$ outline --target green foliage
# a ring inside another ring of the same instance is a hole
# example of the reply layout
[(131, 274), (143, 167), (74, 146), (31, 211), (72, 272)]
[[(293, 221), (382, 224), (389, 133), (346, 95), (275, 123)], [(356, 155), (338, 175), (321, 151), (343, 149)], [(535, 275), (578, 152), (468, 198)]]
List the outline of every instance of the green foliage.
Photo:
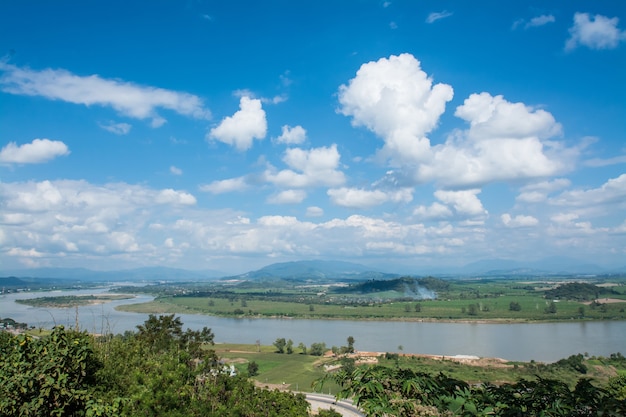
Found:
[(619, 392), (621, 381), (616, 382), (615, 389), (606, 390), (593, 386), (589, 379), (580, 379), (572, 390), (566, 383), (556, 380), (540, 378), (530, 381), (522, 379), (515, 383), (498, 385), (482, 384), (471, 386), (460, 380), (448, 377), (442, 373), (432, 374), (401, 368), (373, 367), (355, 368), (352, 372), (340, 371), (317, 382), (317, 387), (321, 388), (326, 381), (331, 380), (341, 385), (341, 391), (337, 394), (337, 398), (352, 398), (371, 417), (394, 416), (398, 417), (422, 415), (437, 416), (483, 416), (492, 415), (505, 417), (524, 416), (595, 416), (599, 415), (616, 416), (624, 415), (626, 411), (626, 401), (615, 396), (615, 392)]
[(247, 367), (248, 375), (252, 377), (258, 375), (259, 367), (259, 365), (254, 361), (252, 361), (248, 363)]
[(36, 339), (26, 335), (13, 336), (4, 332), (0, 333), (0, 411), (1, 416), (107, 416), (115, 414), (120, 404), (119, 400), (106, 405), (95, 400), (94, 394), (97, 383), (96, 374), (101, 365), (93, 351), (90, 337), (86, 333), (66, 330), (60, 325), (47, 337)]
[(309, 354), (313, 356), (321, 356), (325, 353), (326, 349), (326, 344), (322, 342), (320, 343), (312, 343), (309, 350)]
[(287, 344), (286, 339), (284, 338), (277, 338), (275, 342), (273, 343), (277, 350), (276, 351), (277, 353), (281, 353), (281, 354), (285, 352), (285, 348)]
[(318, 417), (341, 417), (342, 415), (331, 407), (330, 409), (326, 410), (319, 410), (319, 412), (317, 414)]
[[(93, 338), (85, 333), (56, 328), (49, 336), (37, 338), (0, 332), (0, 416), (69, 417), (128, 417), (143, 416), (164, 417), (307, 416), (309, 406), (304, 396), (283, 392), (258, 389), (242, 375), (235, 375), (230, 368), (222, 367), (211, 349), (213, 334), (206, 328), (201, 331), (182, 330), (182, 322), (175, 316), (152, 316), (134, 333), (129, 331), (123, 335)], [(251, 362), (248, 373), (253, 374), (259, 369)]]
[(626, 374), (622, 375), (618, 375), (609, 379), (608, 387), (608, 391), (618, 400), (626, 401)]

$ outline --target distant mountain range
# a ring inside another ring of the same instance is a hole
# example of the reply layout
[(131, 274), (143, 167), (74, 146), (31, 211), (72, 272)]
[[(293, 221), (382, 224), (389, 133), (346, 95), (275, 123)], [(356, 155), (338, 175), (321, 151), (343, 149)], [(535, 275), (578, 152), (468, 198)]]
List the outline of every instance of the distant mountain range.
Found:
[(298, 261), (272, 264), (255, 271), (251, 271), (243, 274), (227, 277), (228, 279), (251, 280), (257, 281), (280, 280), (303, 281), (358, 281), (374, 279), (382, 280), (397, 277), (397, 274), (393, 274), (374, 271), (370, 268), (360, 264), (340, 261), (328, 261), (316, 260), (314, 261)]
[(23, 270), (7, 270), (0, 272), (1, 276), (8, 277), (17, 277), (25, 279), (32, 278), (79, 281), (90, 282), (109, 282), (132, 281), (157, 281), (161, 280), (178, 281), (196, 281), (219, 278), (227, 275), (224, 272), (212, 270), (200, 271), (191, 271), (182, 269), (163, 267), (143, 267), (145, 268), (111, 271), (95, 271), (83, 268), (39, 268)]
[(270, 264), (260, 269), (237, 275), (229, 275), (223, 272), (213, 270), (197, 271), (163, 267), (150, 267), (113, 271), (94, 271), (82, 268), (43, 268), (23, 270), (5, 270), (0, 272), (0, 285), (8, 285), (9, 279), (17, 283), (16, 279), (26, 282), (43, 279), (61, 281), (96, 282), (147, 281), (198, 281), (220, 279), (229, 279), (263, 281), (273, 280), (312, 281), (317, 282), (379, 280), (395, 278), (401, 276), (432, 276), (448, 277), (489, 276), (493, 277), (522, 276), (581, 275), (626, 273), (626, 267), (606, 269), (594, 264), (585, 263), (569, 258), (555, 257), (532, 262), (522, 262), (510, 260), (495, 259), (478, 261), (459, 268), (424, 268), (417, 266), (411, 271), (404, 273), (387, 273), (361, 264), (341, 261), (309, 260)]

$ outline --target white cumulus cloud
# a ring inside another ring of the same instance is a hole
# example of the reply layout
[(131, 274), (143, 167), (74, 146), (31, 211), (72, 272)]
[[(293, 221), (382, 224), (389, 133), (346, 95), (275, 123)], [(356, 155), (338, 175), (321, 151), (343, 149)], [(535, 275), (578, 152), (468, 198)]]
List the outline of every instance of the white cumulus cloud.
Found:
[(452, 191), (438, 190), (434, 193), (435, 197), (444, 203), (453, 207), (458, 214), (473, 217), (482, 217), (488, 214), (477, 195), (482, 191), (478, 189), (472, 189), (470, 190)]
[(267, 201), (271, 204), (299, 204), (305, 199), (307, 195), (305, 191), (301, 190), (284, 190), (275, 195), (270, 196)]
[(201, 191), (208, 192), (215, 194), (220, 194), (230, 192), (238, 191), (242, 191), (248, 188), (248, 185), (245, 177), (239, 177), (223, 180), (218, 180), (214, 181), (209, 184), (201, 185), (200, 188)]
[(265, 170), (264, 176), (265, 180), (278, 186), (288, 188), (301, 188), (317, 186), (337, 186), (345, 183), (345, 176), (339, 169), (340, 155), (335, 144), (328, 147), (324, 147), (314, 148), (307, 150), (299, 148), (291, 148), (286, 150), (282, 159), (290, 169), (281, 170), (277, 172), (272, 169)]
[(36, 164), (46, 162), (60, 156), (68, 155), (70, 152), (68, 148), (63, 142), (46, 139), (35, 139), (30, 143), (17, 146), (16, 142), (10, 142), (0, 150), (0, 163)]
[(121, 114), (138, 119), (151, 119), (153, 127), (159, 127), (166, 120), (157, 114), (156, 109), (160, 108), (170, 110), (185, 116), (201, 119), (206, 119), (210, 117), (210, 112), (204, 108), (203, 101), (197, 96), (187, 93), (146, 86), (142, 86), (132, 83), (118, 80), (104, 79), (97, 75), (83, 76), (76, 75), (63, 69), (48, 69), (37, 71), (0, 62), (0, 70), (3, 74), (0, 78), (0, 84), (2, 91), (13, 94), (45, 97), (51, 100), (60, 100), (76, 104), (82, 104), (88, 106), (95, 105), (111, 107)]
[(493, 96), (484, 92), (480, 94), (472, 94), (456, 110), (455, 115), (469, 123), (469, 129), (453, 134), (444, 144), (435, 146), (431, 149), (431, 159), (417, 168), (415, 178), (418, 182), (435, 181), (442, 185), (451, 187), (464, 186), (478, 186), (491, 182), (548, 177), (570, 169), (577, 154), (575, 150), (565, 148), (551, 137), (561, 134), (561, 125), (557, 123), (549, 112), (527, 106), (522, 103), (512, 103), (499, 96)]
[(293, 127), (287, 125), (283, 125), (282, 128), (282, 134), (276, 138), (276, 142), (282, 144), (289, 144), (287, 145), (296, 144), (302, 144), (306, 139), (306, 131), (303, 127), (298, 125)]
[(480, 186), (495, 181), (507, 181), (547, 177), (569, 170), (578, 154), (577, 149), (569, 149), (553, 138), (562, 134), (562, 127), (549, 112), (486, 93), (472, 94), (455, 110), (455, 115), (470, 124), (468, 129), (454, 131), (443, 144), (432, 146), (427, 134), (436, 127), (448, 101), (452, 100), (453, 90), (448, 84), (434, 84), (420, 67), (420, 62), (408, 53), (363, 64), (349, 84), (340, 86), (339, 91), (340, 113), (351, 117), (353, 125), (366, 127), (383, 139), (384, 145), (378, 155), (388, 161), (394, 169), (385, 179), (390, 182), (419, 184), (431, 181), (448, 188)]
[(267, 128), (266, 116), (265, 112), (262, 108), (261, 100), (251, 98), (243, 95), (240, 99), (240, 109), (232, 116), (225, 117), (217, 127), (211, 129), (208, 135), (208, 139), (214, 139), (234, 147), (241, 151), (245, 151), (251, 147), (254, 139), (262, 139), (266, 136)]
[(402, 189), (391, 191), (369, 190), (342, 187), (344, 188), (332, 189), (326, 191), (334, 205), (345, 207), (356, 208), (367, 208), (380, 205), (387, 202), (404, 203), (409, 203), (412, 199), (412, 189)]
[(306, 214), (305, 212), (306, 217), (319, 217), (323, 216), (324, 212), (325, 211), (321, 208), (317, 206), (308, 206), (306, 210)]
[(363, 64), (357, 72), (356, 77), (349, 81), (348, 85), (339, 86), (340, 113), (352, 117), (353, 126), (363, 126), (380, 136), (386, 142), (381, 154), (385, 157), (397, 161), (419, 161), (429, 154), (430, 142), (425, 135), (437, 126), (439, 118), (444, 111), (446, 103), (452, 99), (453, 91), (449, 85), (437, 84), (433, 86), (433, 82), (421, 68), (420, 63), (415, 57), (409, 54), (403, 54)]
[(433, 202), (430, 206), (426, 206), (422, 205), (416, 207), (413, 212), (413, 215), (425, 220), (440, 220), (452, 217), (453, 213), (449, 207), (445, 205), (438, 202)]
[(551, 204), (570, 206), (588, 206), (612, 204), (621, 204), (626, 206), (626, 174), (623, 174), (616, 178), (611, 178), (600, 187), (584, 190), (581, 189), (577, 190), (566, 191), (550, 200)]
[(575, 49), (578, 45), (582, 45), (592, 49), (615, 49), (622, 41), (626, 40), (626, 32), (618, 28), (619, 19), (616, 17), (611, 18), (601, 15), (592, 16), (587, 13), (575, 13), (573, 20), (573, 26), (569, 28), (570, 36), (566, 43), (565, 49), (570, 50)]
[(504, 213), (506, 214), (501, 215), (501, 220), (504, 225), (511, 228), (528, 227), (537, 225), (539, 223), (538, 219), (532, 216), (522, 215), (518, 215), (513, 217), (508, 213)]

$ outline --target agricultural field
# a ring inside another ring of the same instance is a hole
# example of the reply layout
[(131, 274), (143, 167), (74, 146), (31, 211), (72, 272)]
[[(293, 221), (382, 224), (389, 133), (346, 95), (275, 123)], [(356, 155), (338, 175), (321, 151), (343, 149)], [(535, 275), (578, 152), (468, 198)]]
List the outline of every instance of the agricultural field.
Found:
[(281, 282), (277, 284), (245, 282), (241, 285), (224, 285), (214, 284), (210, 286), (188, 285), (157, 286), (141, 289), (157, 296), (150, 303), (121, 306), (122, 310), (147, 313), (196, 313), (232, 317), (282, 317), (324, 319), (399, 320), (511, 321), (610, 320), (626, 320), (626, 279), (622, 278), (609, 282), (575, 282), (559, 280), (542, 281), (485, 279), (467, 280), (453, 280), (401, 278), (400, 279), (346, 284), (307, 285)]

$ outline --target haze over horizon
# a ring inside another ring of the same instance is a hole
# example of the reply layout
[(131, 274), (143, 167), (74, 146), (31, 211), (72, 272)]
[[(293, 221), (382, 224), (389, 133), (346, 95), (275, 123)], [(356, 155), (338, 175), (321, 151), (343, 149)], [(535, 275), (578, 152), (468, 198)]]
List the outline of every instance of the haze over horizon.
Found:
[(626, 8), (618, 2), (571, 1), (549, 6), (537, 1), (512, 4), (499, 2), (309, 1), (158, 2), (149, 6), (114, 2), (4, 2), (0, 7), (0, 270), (59, 266), (107, 270), (156, 266), (239, 273), (279, 262), (315, 259), (342, 260), (369, 265), (456, 267), (484, 259), (508, 259), (524, 263), (560, 256), (609, 268), (626, 266)]

